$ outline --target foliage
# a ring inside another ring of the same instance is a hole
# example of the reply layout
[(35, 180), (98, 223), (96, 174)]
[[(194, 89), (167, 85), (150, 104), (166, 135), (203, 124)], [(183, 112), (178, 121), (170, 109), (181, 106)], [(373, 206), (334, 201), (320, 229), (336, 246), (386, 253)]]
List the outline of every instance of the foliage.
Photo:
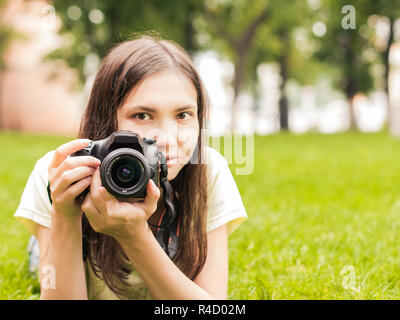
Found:
[(193, 32), (191, 25), (193, 13), (198, 2), (194, 0), (180, 1), (145, 0), (133, 1), (118, 1), (106, 0), (102, 1), (92, 0), (85, 1), (73, 0), (54, 0), (53, 5), (62, 22), (60, 33), (65, 39), (63, 46), (50, 54), (48, 58), (65, 60), (69, 66), (78, 70), (82, 83), (85, 79), (85, 59), (89, 53), (96, 54), (101, 60), (111, 48), (120, 42), (129, 39), (137, 33), (152, 31), (164, 37), (178, 42), (190, 52), (196, 48), (192, 38)]
[[(377, 14), (379, 9), (386, 7), (382, 3), (372, 0), (361, 0), (354, 3), (356, 25), (355, 29), (344, 29), (342, 25), (342, 21), (348, 13), (341, 13), (342, 8), (349, 3), (344, 0), (322, 0), (320, 8), (316, 10), (316, 16), (326, 24), (327, 32), (322, 38), (314, 37), (320, 41), (319, 50), (315, 52), (315, 56), (327, 64), (333, 66), (339, 70), (340, 76), (336, 78), (335, 85), (346, 93), (347, 97), (351, 98), (358, 92), (362, 92), (366, 93), (375, 88), (374, 83), (374, 78), (371, 72), (371, 68), (374, 64), (383, 62), (369, 36), (375, 33), (368, 20), (373, 14)], [(374, 53), (374, 58), (365, 58)]]

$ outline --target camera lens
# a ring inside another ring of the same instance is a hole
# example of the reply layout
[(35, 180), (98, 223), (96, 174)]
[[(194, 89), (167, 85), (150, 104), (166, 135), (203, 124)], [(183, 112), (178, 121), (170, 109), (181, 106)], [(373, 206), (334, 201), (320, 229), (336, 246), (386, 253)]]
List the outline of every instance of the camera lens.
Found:
[(117, 175), (120, 180), (124, 182), (128, 182), (132, 180), (134, 177), (134, 171), (131, 165), (122, 165), (117, 171)]
[(127, 157), (122, 157), (113, 163), (111, 170), (111, 178), (115, 184), (117, 186), (121, 188), (130, 188), (136, 185), (139, 181), (143, 173), (143, 169), (138, 160), (130, 156), (125, 156)]
[(126, 198), (136, 197), (143, 198), (143, 191), (146, 188), (147, 182), (151, 177), (151, 170), (148, 161), (142, 152), (131, 148), (117, 148), (106, 155), (101, 164), (100, 171), (102, 183), (105, 188), (112, 194), (117, 197)]

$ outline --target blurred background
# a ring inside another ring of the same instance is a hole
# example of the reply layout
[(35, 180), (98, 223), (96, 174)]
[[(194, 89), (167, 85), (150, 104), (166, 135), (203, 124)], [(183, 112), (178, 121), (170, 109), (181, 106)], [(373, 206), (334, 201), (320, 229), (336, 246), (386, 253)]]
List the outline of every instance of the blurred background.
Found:
[(249, 217), (229, 238), (229, 299), (400, 299), (400, 247), (397, 242), (400, 231), (400, 54), (400, 0), (267, 0), (190, 0), (74, 1), (68, 0), (46, 1), (0, 0), (0, 209), (0, 299), (39, 299), (40, 289), (37, 277), (29, 271), (27, 246), (30, 235), (13, 217), (28, 177), (39, 157), (75, 137), (99, 63), (111, 47), (139, 32), (155, 32), (182, 45), (191, 55), (205, 85), (211, 102), (208, 133), (226, 159), (232, 155), (232, 133), (237, 132), (251, 150), (254, 166), (249, 174), (241, 175), (234, 170), (241, 164), (228, 162)]
[(191, 54), (206, 86), (211, 102), (209, 129), (210, 135), (219, 135), (230, 131), (234, 128), (263, 135), (288, 130), (296, 133), (313, 132), (332, 133), (353, 130), (364, 132), (375, 132), (388, 128), (393, 135), (400, 136), (400, 2), (393, 0), (361, 0), (352, 6), (343, 0), (251, 1), (236, 0), (178, 1), (146, 0), (126, 1), (97, 0), (77, 1), (1, 0), (0, 53), (0, 125), (1, 129), (74, 135), (100, 60), (112, 46), (127, 39), (135, 32), (155, 31), (165, 38), (177, 41)]

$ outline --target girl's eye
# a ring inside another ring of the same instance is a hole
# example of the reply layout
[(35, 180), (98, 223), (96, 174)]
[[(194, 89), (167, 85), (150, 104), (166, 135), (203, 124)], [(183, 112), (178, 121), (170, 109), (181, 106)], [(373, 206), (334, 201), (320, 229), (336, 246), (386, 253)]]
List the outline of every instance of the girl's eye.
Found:
[[(133, 114), (132, 117), (141, 121), (144, 121), (149, 119), (146, 119), (146, 116), (149, 116), (150, 118), (149, 114), (145, 113), (135, 113), (137, 114)], [(191, 117), (191, 113), (187, 112), (183, 112), (178, 115), (179, 119), (183, 120), (187, 120), (190, 115)], [(187, 114), (187, 116), (181, 116), (184, 115)]]
[[(187, 114), (189, 116), (190, 116), (192, 115), (188, 112), (183, 112), (178, 115)], [(183, 118), (179, 118), (183, 120), (184, 120), (188, 118), (189, 117), (185, 117)]]
[(146, 115), (149, 115), (146, 113), (137, 113), (133, 115), (133, 118), (136, 118), (140, 120), (144, 120), (143, 121), (147, 119), (142, 118)]

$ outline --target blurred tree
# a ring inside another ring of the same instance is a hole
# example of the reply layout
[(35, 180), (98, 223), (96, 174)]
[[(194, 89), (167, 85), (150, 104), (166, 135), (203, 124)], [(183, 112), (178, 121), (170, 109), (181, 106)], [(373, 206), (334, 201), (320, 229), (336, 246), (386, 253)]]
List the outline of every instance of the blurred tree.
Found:
[(366, 37), (360, 36), (360, 32), (362, 33), (360, 26), (368, 26), (368, 17), (374, 12), (374, 8), (377, 2), (374, 0), (359, 0), (353, 5), (354, 11), (346, 9), (348, 5), (348, 1), (344, 0), (320, 0), (321, 4), (316, 10), (315, 17), (326, 25), (326, 34), (320, 37), (315, 36), (320, 42), (319, 50), (315, 51), (315, 57), (327, 64), (339, 70), (338, 76), (335, 80), (335, 85), (344, 92), (349, 103), (350, 125), (350, 129), (356, 129), (356, 123), (354, 109), (354, 97), (359, 92), (367, 93), (374, 88), (373, 76), (371, 74), (370, 69), (374, 62), (370, 59), (365, 59), (364, 53), (372, 49), (372, 45)]
[[(371, 32), (367, 35), (369, 39), (373, 42), (378, 52), (381, 56), (382, 61), (384, 66), (384, 89), (389, 98), (389, 71), (390, 67), (389, 62), (389, 52), (390, 48), (394, 41), (394, 25), (397, 19), (400, 19), (400, 2), (397, 0), (382, 0), (380, 1), (372, 1), (372, 10), (368, 23), (376, 29), (378, 22), (383, 23), (382, 22), (386, 23), (387, 30), (386, 39), (383, 41), (378, 41), (377, 32)], [(388, 119), (386, 120), (390, 121), (391, 117), (390, 118), (391, 110), (390, 105), (390, 101), (388, 98), (388, 111), (387, 109)], [(385, 24), (382, 26), (385, 27)], [(382, 21), (382, 17), (384, 18)]]
[(254, 68), (261, 63), (268, 61), (275, 61), (279, 64), (281, 81), (279, 86), (280, 90), (279, 108), (280, 120), (280, 126), (282, 130), (289, 130), (289, 119), (288, 100), (285, 89), (289, 78), (295, 79), (302, 84), (310, 84), (314, 82), (319, 71), (319, 67), (317, 63), (311, 59), (311, 54), (314, 49), (314, 44), (308, 40), (306, 35), (311, 23), (310, 9), (306, 1), (298, 0), (294, 2), (289, 0), (271, 1), (270, 8), (270, 13), (271, 17), (268, 23), (262, 31), (258, 33), (256, 40), (257, 45), (254, 52), (253, 59), (251, 64)]
[(207, 34), (203, 46), (215, 49), (235, 63), (235, 73), (233, 84), (234, 93), (233, 112), (231, 128), (235, 128), (236, 100), (241, 90), (246, 89), (253, 93), (256, 97), (260, 95), (256, 87), (257, 77), (257, 66), (262, 63), (274, 61), (279, 63), (281, 80), (279, 87), (281, 95), (279, 101), (280, 126), (282, 130), (287, 130), (289, 126), (288, 119), (288, 100), (284, 91), (288, 78), (294, 78), (302, 82), (312, 82), (316, 74), (316, 64), (308, 58), (311, 47), (305, 48), (308, 44), (298, 45), (296, 37), (296, 31), (305, 31), (310, 21), (310, 10), (305, 0), (292, 1), (288, 0), (272, 1), (259, 1), (255, 0), (245, 1), (238, 0), (222, 1), (205, 1), (203, 9), (206, 20), (195, 23), (199, 33)]
[(234, 0), (229, 2), (221, 1), (205, 1), (203, 7), (203, 13), (209, 24), (203, 23), (202, 31), (207, 33), (211, 36), (210, 40), (205, 46), (214, 48), (226, 55), (234, 63), (235, 69), (233, 84), (234, 95), (232, 108), (231, 130), (236, 129), (237, 98), (242, 88), (243, 82), (246, 80), (249, 69), (255, 66), (248, 66), (249, 55), (255, 48), (254, 38), (268, 19), (270, 14), (268, 1), (246, 1)]
[(81, 82), (84, 83), (86, 77), (85, 70), (85, 61), (90, 53), (95, 54), (100, 58), (104, 57), (109, 50), (117, 43), (128, 39), (135, 32), (145, 32), (149, 30), (157, 30), (162, 37), (174, 40), (181, 44), (189, 53), (193, 53), (196, 49), (194, 38), (194, 29), (192, 24), (194, 12), (199, 8), (200, 2), (195, 0), (175, 1), (151, 0), (121, 1), (104, 0), (100, 1), (94, 0), (54, 0), (53, 5), (62, 22), (60, 33), (65, 39), (63, 46), (46, 57), (50, 59), (63, 59), (69, 66), (78, 70)]

